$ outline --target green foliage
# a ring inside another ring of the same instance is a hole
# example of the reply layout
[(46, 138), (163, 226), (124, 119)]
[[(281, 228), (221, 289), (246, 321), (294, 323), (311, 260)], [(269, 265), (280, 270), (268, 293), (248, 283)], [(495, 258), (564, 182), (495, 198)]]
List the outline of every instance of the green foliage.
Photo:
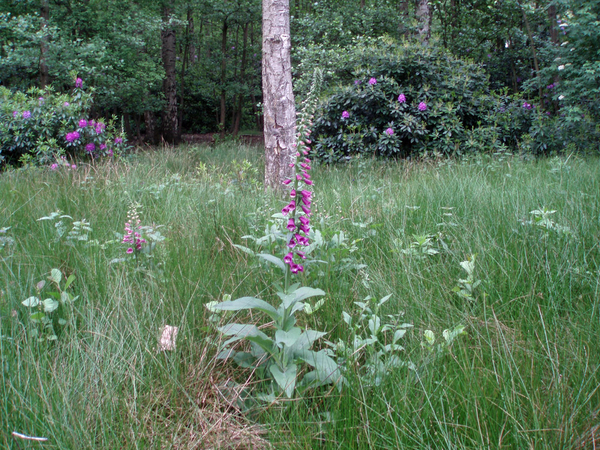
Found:
[(412, 324), (399, 322), (403, 314), (381, 315), (381, 307), (391, 298), (391, 294), (377, 300), (369, 296), (361, 302), (353, 302), (358, 308), (354, 314), (343, 311), (342, 318), (349, 328), (348, 341), (340, 338), (336, 343), (329, 342), (340, 363), (346, 370), (352, 368), (359, 371), (365, 385), (370, 386), (379, 386), (390, 373), (394, 370), (402, 367), (415, 368), (413, 363), (405, 361), (397, 355), (405, 349), (399, 343)]
[[(92, 157), (120, 155), (126, 148), (125, 139), (122, 132), (115, 127), (114, 118), (107, 123), (89, 120), (89, 116), (93, 105), (92, 95), (79, 86), (69, 94), (57, 94), (51, 89), (42, 90), (35, 88), (29, 89), (26, 94), (18, 91), (14, 93), (0, 86), (0, 161), (9, 164), (21, 163), (43, 165), (55, 164), (51, 168), (56, 169), (63, 164), (60, 159), (67, 156), (80, 158), (86, 155)], [(67, 136), (76, 132), (78, 136), (70, 141)]]
[[(47, 290), (47, 282), (43, 280), (36, 284), (37, 295), (29, 297), (22, 302), (24, 306), (30, 309), (31, 313), (29, 317), (30, 325), (30, 333), (31, 337), (35, 338), (40, 342), (57, 340), (60, 334), (55, 330), (66, 326), (73, 320), (71, 306), (78, 298), (78, 296), (74, 297), (67, 289), (71, 286), (76, 277), (72, 274), (63, 282), (63, 273), (58, 269), (52, 269), (48, 278), (50, 282), (50, 291)], [(40, 299), (44, 297), (48, 297), (43, 300)]]
[[(321, 107), (314, 124), (314, 149), (318, 157), (329, 162), (339, 161), (353, 154), (369, 154), (390, 157), (406, 157), (425, 153), (449, 155), (459, 151), (467, 139), (469, 131), (489, 123), (488, 116), (501, 106), (498, 100), (492, 96), (484, 72), (474, 64), (454, 58), (449, 54), (435, 47), (424, 47), (419, 45), (387, 43), (381, 40), (377, 45), (363, 45), (352, 49), (347, 63), (338, 67), (338, 73), (345, 74), (340, 80), (350, 87), (341, 88), (333, 93)], [(342, 117), (345, 111), (349, 117)]]
[[(281, 301), (277, 308), (260, 299), (252, 297), (244, 297), (231, 301), (226, 301), (208, 306), (211, 312), (224, 311), (256, 310), (266, 314), (273, 324), (272, 331), (269, 335), (262, 331), (266, 327), (252, 324), (229, 323), (218, 328), (223, 335), (229, 337), (222, 345), (218, 359), (233, 359), (239, 366), (252, 369), (260, 379), (267, 380), (266, 388), (260, 398), (271, 400), (283, 393), (289, 398), (293, 397), (297, 390), (301, 396), (305, 390), (333, 383), (341, 387), (343, 380), (337, 364), (324, 350), (315, 351), (311, 349), (315, 342), (327, 333), (302, 328), (296, 325), (296, 313), (304, 310), (306, 305), (305, 300), (310, 297), (326, 295), (323, 290), (306, 287), (302, 287), (297, 283), (284, 290), (276, 291)], [(247, 340), (250, 344), (249, 350), (234, 350), (231, 346), (241, 340)], [(304, 363), (312, 368), (308, 373), (302, 373)], [(285, 270), (281, 261), (281, 268)]]

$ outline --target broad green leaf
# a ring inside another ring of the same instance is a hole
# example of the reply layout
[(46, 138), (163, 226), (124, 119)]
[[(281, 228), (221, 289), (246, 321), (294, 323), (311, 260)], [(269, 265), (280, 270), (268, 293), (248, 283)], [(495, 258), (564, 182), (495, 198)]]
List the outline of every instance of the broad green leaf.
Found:
[(380, 306), (384, 304), (386, 302), (391, 298), (392, 294), (389, 294), (383, 298), (378, 302), (378, 306)]
[(72, 273), (67, 279), (64, 289), (64, 290), (68, 289), (68, 288), (72, 283), (75, 279), (75, 277)]
[[(236, 244), (233, 244), (233, 246), (248, 254), (252, 256), (255, 256), (256, 254), (254, 251), (247, 247)], [(244, 238), (246, 238), (245, 237), (241, 237)], [(247, 237), (249, 236), (245, 236)]]
[(62, 274), (59, 269), (52, 269), (51, 272), (51, 277), (53, 281), (57, 284), (58, 284), (61, 282), (62, 278)]
[(272, 364), (269, 369), (275, 380), (279, 386), (285, 393), (288, 398), (292, 397), (295, 389), (297, 373), (297, 366), (294, 364), (292, 364), (286, 368), (285, 372), (282, 372), (277, 365)]
[(58, 324), (62, 326), (66, 325), (67, 323), (68, 322), (64, 319), (63, 318), (59, 318), (58, 320)]
[(396, 330), (394, 334), (393, 341), (393, 343), (395, 343), (404, 336), (407, 330), (401, 329), (403, 330)]
[(293, 293), (295, 297), (295, 301), (298, 301), (315, 296), (323, 296), (326, 294), (323, 290), (307, 287), (301, 287), (294, 291)]
[(429, 345), (433, 345), (435, 342), (435, 336), (432, 330), (426, 330), (424, 333), (424, 337), (427, 342)]
[(371, 332), (372, 336), (376, 336), (378, 333), (381, 325), (381, 321), (379, 317), (378, 316), (374, 316), (369, 319), (368, 324), (369, 329)]
[(70, 303), (71, 300), (69, 295), (67, 292), (63, 291), (60, 294), (60, 299), (61, 303), (65, 304), (66, 303)]
[(51, 298), (47, 298), (42, 302), (44, 306), (44, 311), (47, 312), (52, 312), (56, 310), (59, 306), (59, 302)]
[(275, 265), (284, 271), (286, 270), (286, 268), (285, 264), (282, 259), (270, 254), (261, 254), (263, 253), (255, 255)]
[(343, 311), (342, 314), (344, 322), (346, 322), (350, 327), (352, 324), (352, 318), (347, 312)]
[(23, 301), (22, 304), (27, 307), (34, 307), (38, 306), (41, 302), (40, 299), (34, 296), (32, 296)]
[(288, 347), (292, 347), (296, 343), (300, 337), (302, 333), (302, 329), (295, 327), (289, 331), (277, 330), (275, 334), (275, 339), (276, 343), (282, 343)]
[(211, 306), (211, 310), (216, 311), (236, 311), (250, 309), (255, 309), (263, 312), (269, 315), (273, 320), (277, 320), (279, 316), (276, 309), (271, 305), (263, 300), (252, 297), (243, 297), (232, 301), (225, 301)]
[(32, 314), (30, 317), (31, 320), (35, 322), (39, 321), (46, 317), (44, 313), (42, 312), (39, 312)]
[(316, 378), (319, 382), (319, 384), (336, 383), (342, 378), (337, 363), (322, 350), (317, 352), (311, 351), (304, 351), (300, 357), (306, 363), (315, 368)]
[(293, 351), (298, 351), (309, 350), (314, 342), (322, 337), (328, 333), (311, 330), (307, 330), (301, 334), (301, 335), (293, 346)]

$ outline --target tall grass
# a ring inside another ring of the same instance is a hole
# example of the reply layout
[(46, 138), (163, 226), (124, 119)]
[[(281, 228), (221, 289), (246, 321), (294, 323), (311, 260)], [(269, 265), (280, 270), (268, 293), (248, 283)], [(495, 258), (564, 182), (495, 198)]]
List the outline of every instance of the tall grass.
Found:
[[(234, 298), (251, 294), (271, 301), (277, 276), (231, 244), (253, 245), (240, 237), (261, 234), (269, 217), (284, 205), (280, 197), (261, 191), (262, 159), (258, 148), (223, 145), (216, 147), (183, 147), (136, 154), (123, 162), (83, 166), (68, 172), (31, 169), (0, 174), (0, 227), (12, 227), (2, 235), (11, 238), (0, 251), (0, 341), (2, 382), (0, 388), (0, 447), (13, 448), (253, 448), (272, 444), (280, 448), (490, 448), (581, 449), (600, 445), (599, 339), (600, 257), (600, 165), (598, 159), (551, 159), (535, 161), (489, 158), (418, 163), (359, 160), (345, 166), (314, 167), (315, 192), (314, 225), (326, 239), (343, 230), (354, 248), (342, 255), (367, 267), (352, 270), (338, 260), (311, 266), (303, 281), (327, 292), (326, 307), (303, 321), (333, 340), (348, 338), (349, 331), (341, 319), (342, 311), (353, 312), (355, 301), (392, 294), (384, 313), (404, 313), (404, 320), (416, 325), (403, 340), (405, 360), (416, 364), (418, 372), (405, 368), (391, 371), (380, 386), (368, 386), (359, 366), (347, 370), (348, 385), (341, 391), (323, 390), (246, 415), (223, 386), (252, 379), (252, 374), (214, 360), (218, 337), (203, 305), (230, 293)], [(74, 320), (55, 343), (39, 343), (29, 335), (29, 313), (20, 302), (37, 292), (35, 286), (53, 267), (75, 276)], [(139, 270), (131, 263), (109, 263), (125, 254), (123, 245), (107, 243), (122, 232), (131, 200), (140, 203), (143, 224), (161, 224), (167, 240), (157, 245), (151, 270)], [(53, 223), (36, 220), (56, 210), (91, 223), (98, 246), (69, 245), (57, 240)], [(443, 329), (463, 323), (468, 334), (434, 358), (421, 345), (423, 330), (432, 329), (440, 340)], [(474, 277), (482, 282), (471, 301), (461, 298), (452, 290), (466, 274), (459, 263), (476, 254)], [(161, 326), (180, 327), (176, 351), (156, 351)], [(415, 235), (430, 235), (438, 254), (422, 256), (409, 251)], [(531, 211), (543, 208), (557, 211), (549, 216), (565, 233), (531, 223)], [(43, 443), (19, 440), (11, 432), (49, 438)]]

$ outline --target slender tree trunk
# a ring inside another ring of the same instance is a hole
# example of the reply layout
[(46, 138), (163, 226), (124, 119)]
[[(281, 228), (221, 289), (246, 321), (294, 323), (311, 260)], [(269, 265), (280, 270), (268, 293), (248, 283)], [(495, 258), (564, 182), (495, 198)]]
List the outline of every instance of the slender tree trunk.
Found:
[[(248, 85), (246, 78), (247, 51), (247, 45), (249, 29), (249, 24), (248, 22), (243, 25), (243, 41), (240, 78), (244, 84), (244, 87)], [(235, 122), (234, 121), (233, 133), (236, 137), (239, 132), (242, 112), (243, 97), (243, 93), (241, 92), (238, 97), (237, 112)]]
[(263, 0), (263, 56), (262, 73), (265, 155), (265, 186), (269, 188), (282, 189), (284, 179), (293, 176), (293, 168), (288, 167), (294, 158), (294, 153), (296, 116), (291, 74), (291, 52), (289, 0)]
[(155, 124), (154, 117), (154, 112), (147, 110), (144, 113), (144, 118), (146, 129), (146, 136), (145, 140), (152, 144), (156, 144)]
[(222, 53), (221, 66), (221, 76), (220, 80), (221, 82), (220, 105), (220, 124), (219, 122), (221, 137), (224, 137), (225, 133), (226, 109), (226, 92), (225, 88), (226, 76), (226, 65), (227, 43), (227, 39), (228, 27), (227, 18), (223, 18), (222, 35), (222, 44), (221, 49)]
[(47, 35), (49, 19), (49, 0), (41, 0), (40, 13), (42, 20), (41, 28), (42, 30), (42, 37), (40, 43), (39, 75), (40, 79), (40, 88), (43, 89), (48, 85), (49, 79), (49, 72), (47, 64), (48, 42), (48, 33)]
[(179, 96), (180, 100), (178, 106), (178, 116), (177, 139), (179, 143), (181, 140), (182, 133), (183, 113), (185, 97), (185, 74), (187, 66), (191, 66), (190, 55), (191, 57), (190, 49), (192, 48), (190, 43), (192, 39), (191, 33), (193, 32), (193, 17), (191, 8), (188, 8), (187, 16), (188, 24), (186, 28), (186, 34), (183, 47), (183, 54), (181, 71), (180, 76), (180, 92)]
[(418, 21), (418, 36), (422, 44), (428, 44), (430, 37), (431, 13), (431, 8), (428, 0), (418, 0), (418, 4), (416, 14)]
[(548, 8), (548, 15), (550, 26), (550, 30), (551, 42), (554, 44), (558, 44), (559, 41), (558, 36), (558, 28), (556, 25), (556, 4), (550, 4)]
[(163, 11), (163, 28), (161, 32), (162, 44), (162, 59), (165, 72), (165, 78), (163, 84), (163, 88), (165, 96), (166, 104), (163, 114), (163, 137), (165, 141), (171, 144), (175, 144), (179, 141), (177, 132), (178, 128), (177, 100), (176, 71), (176, 32), (173, 26), (169, 22), (170, 17), (172, 12), (171, 7), (171, 2), (167, 1), (164, 6)]
[(525, 10), (522, 6), (520, 2), (518, 2), (519, 7), (521, 8), (523, 20), (526, 27), (527, 33), (530, 43), (530, 47), (531, 47), (534, 66), (538, 81), (538, 92), (540, 100), (543, 98), (543, 93), (542, 86), (539, 69), (538, 59), (532, 32)]

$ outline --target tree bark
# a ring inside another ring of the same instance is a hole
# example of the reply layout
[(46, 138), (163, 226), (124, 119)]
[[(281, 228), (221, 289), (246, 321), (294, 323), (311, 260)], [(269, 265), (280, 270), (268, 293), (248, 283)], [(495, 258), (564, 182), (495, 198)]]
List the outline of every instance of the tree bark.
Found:
[(178, 125), (176, 81), (176, 31), (169, 21), (172, 12), (169, 0), (164, 4), (163, 13), (163, 28), (161, 32), (162, 44), (162, 56), (163, 66), (165, 70), (165, 78), (163, 82), (163, 87), (166, 103), (163, 113), (163, 137), (165, 141), (171, 144), (178, 144), (177, 133)]
[(422, 44), (428, 44), (430, 37), (431, 13), (431, 8), (428, 0), (418, 0), (418, 4), (416, 14), (419, 23), (418, 28), (418, 36)]
[(43, 89), (48, 85), (49, 79), (49, 70), (46, 62), (48, 50), (48, 35), (47, 35), (49, 19), (49, 0), (41, 0), (40, 13), (42, 20), (41, 29), (42, 27), (42, 37), (40, 43), (39, 75), (40, 77), (40, 88)]
[(226, 108), (226, 93), (225, 89), (226, 75), (226, 66), (227, 44), (228, 24), (228, 20), (226, 16), (223, 20), (222, 29), (222, 36), (221, 49), (222, 53), (221, 64), (221, 70), (220, 81), (221, 85), (220, 98), (220, 121), (219, 119), (220, 135), (222, 139), (225, 134)]
[(266, 188), (281, 189), (285, 179), (293, 175), (293, 168), (288, 167), (293, 160), (294, 151), (296, 116), (291, 73), (291, 52), (289, 0), (263, 0), (263, 40), (262, 73), (264, 128), (265, 152), (265, 184)]

